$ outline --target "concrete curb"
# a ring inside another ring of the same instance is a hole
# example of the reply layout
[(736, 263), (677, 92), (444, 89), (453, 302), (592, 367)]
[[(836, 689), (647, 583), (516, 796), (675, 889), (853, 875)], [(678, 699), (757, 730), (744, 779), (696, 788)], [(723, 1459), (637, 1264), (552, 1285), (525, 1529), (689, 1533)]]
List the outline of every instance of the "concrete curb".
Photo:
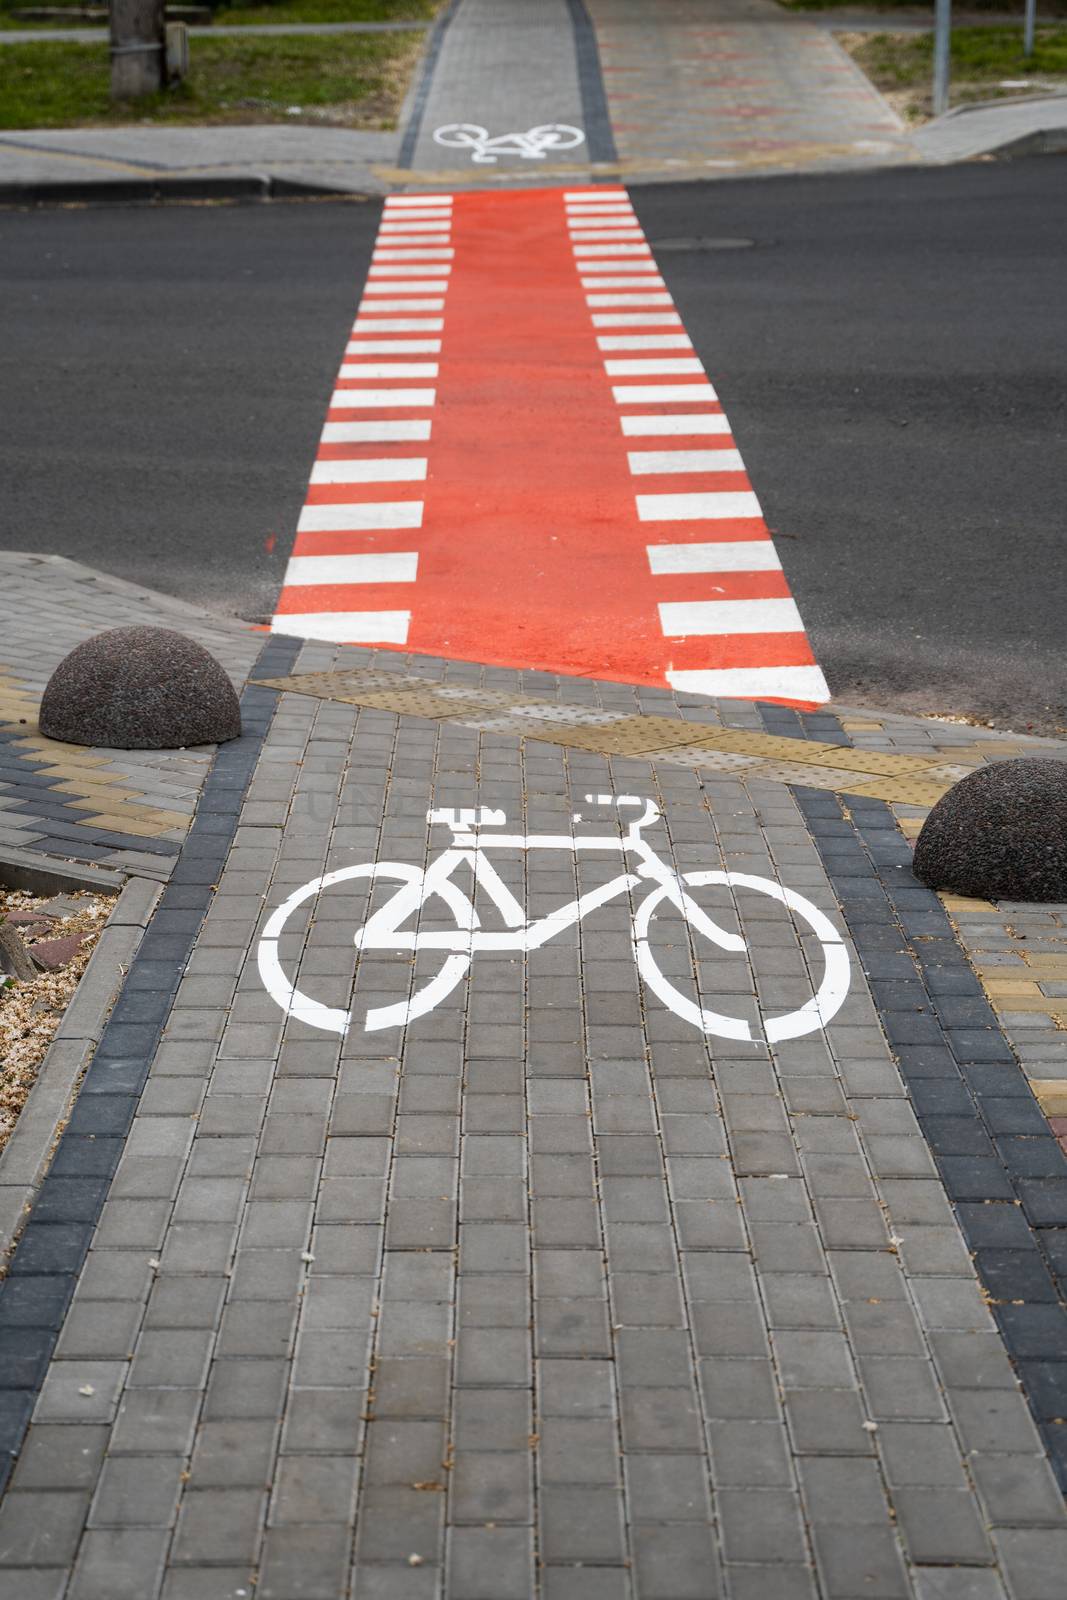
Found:
[[(164, 886), (148, 879), (135, 877), (127, 879), (40, 1067), (38, 1075), (10, 1139), (0, 1156), (0, 1259), (6, 1257), (17, 1238), (48, 1165), (63, 1122), (67, 1119), (82, 1075), (95, 1048)], [(24, 864), (30, 852), (9, 853), (0, 864), (0, 875), (12, 886), (51, 892), (82, 888), (113, 890), (123, 884), (122, 876), (90, 868), (66, 870), (43, 861), (38, 871)], [(13, 863), (10, 854), (17, 854), (24, 859)]]
[(1000, 146), (993, 153), (997, 159), (1011, 159), (1024, 156), (1067, 153), (1067, 127), (1041, 130), (1021, 136)]
[(1013, 99), (973, 102), (957, 106), (915, 131), (913, 139), (924, 161), (931, 166), (948, 166), (975, 159), (1005, 160), (1030, 155), (1063, 153), (1067, 148), (1067, 94), (1051, 94)]
[[(160, 612), (245, 634), (255, 631), (252, 625), (242, 620), (149, 588), (146, 584), (131, 581), (60, 555), (20, 550), (0, 551), (0, 570), (13, 564), (25, 563), (59, 569), (76, 582), (106, 590), (110, 593), (148, 601)], [(14, 859), (13, 853), (4, 851), (4, 862)]]
[[(381, 190), (339, 188), (267, 175), (204, 177), (166, 176), (147, 179), (65, 180), (0, 183), (0, 209), (102, 205), (157, 205), (207, 202), (238, 204), (305, 201), (364, 203), (412, 183), (472, 187), (465, 171), (409, 172), (397, 168), (382, 176)], [(832, 169), (799, 167), (787, 170), (759, 167), (713, 175), (702, 169), (681, 175), (676, 168), (651, 167), (629, 174), (618, 161), (546, 170), (538, 174), (544, 181), (581, 183), (614, 178), (632, 188), (669, 181), (708, 181), (713, 177), (733, 181), (765, 177), (786, 178), (837, 175)], [(982, 158), (1000, 160), (1067, 152), (1067, 127), (1051, 127), (1012, 136), (997, 145), (939, 160), (933, 155), (911, 165), (911, 171), (951, 166)], [(505, 174), (485, 184), (486, 189), (523, 188), (521, 175)], [(871, 170), (901, 170), (899, 160)]]
[(85, 204), (135, 204), (199, 201), (227, 201), (256, 202), (305, 199), (366, 200), (366, 193), (288, 179), (268, 174), (250, 174), (242, 176), (159, 176), (129, 179), (32, 181), (0, 184), (0, 206), (33, 207), (43, 205)]
[(0, 859), (0, 883), (10, 888), (26, 890), (33, 893), (62, 893), (72, 890), (85, 889), (109, 892), (122, 889), (125, 879), (121, 873), (76, 862), (58, 862), (32, 851), (5, 847)]

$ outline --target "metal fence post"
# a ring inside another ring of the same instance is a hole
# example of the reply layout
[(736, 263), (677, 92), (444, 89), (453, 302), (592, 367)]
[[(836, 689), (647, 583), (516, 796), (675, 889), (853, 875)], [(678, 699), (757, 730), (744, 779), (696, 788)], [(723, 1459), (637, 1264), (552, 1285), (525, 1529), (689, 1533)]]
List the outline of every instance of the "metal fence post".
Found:
[(1036, 0), (1026, 0), (1024, 20), (1024, 55), (1027, 59), (1033, 55), (1036, 17)]
[(936, 117), (949, 109), (949, 95), (950, 44), (951, 34), (951, 0), (936, 0), (935, 9), (934, 71), (933, 90), (933, 112)]

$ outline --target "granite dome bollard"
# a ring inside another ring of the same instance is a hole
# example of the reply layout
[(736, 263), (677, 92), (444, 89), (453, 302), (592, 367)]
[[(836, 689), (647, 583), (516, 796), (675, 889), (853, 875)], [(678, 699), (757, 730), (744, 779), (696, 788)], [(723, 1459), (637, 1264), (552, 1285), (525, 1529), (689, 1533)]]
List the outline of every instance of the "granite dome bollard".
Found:
[(76, 647), (53, 672), (41, 702), (39, 724), (41, 734), (63, 742), (120, 749), (173, 749), (199, 744), (224, 742), (241, 735), (241, 721), (238, 697), (224, 669), (203, 646), (170, 629), (149, 625), (106, 630)]
[(917, 839), (913, 865), (915, 874), (927, 886), (976, 898), (1044, 902), (1067, 902), (1067, 763), (1052, 758), (1014, 759), (979, 769), (958, 782), (932, 809)]

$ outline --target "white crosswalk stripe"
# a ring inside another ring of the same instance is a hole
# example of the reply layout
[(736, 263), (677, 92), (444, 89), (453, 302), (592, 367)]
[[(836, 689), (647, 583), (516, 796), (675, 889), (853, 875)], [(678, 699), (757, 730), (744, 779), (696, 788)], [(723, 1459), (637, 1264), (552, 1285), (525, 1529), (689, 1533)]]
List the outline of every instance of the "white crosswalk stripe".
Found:
[(803, 632), (803, 624), (796, 603), (791, 597), (754, 600), (722, 600), (679, 602), (661, 602), (658, 607), (664, 634), (669, 637), (682, 637), (692, 635), (757, 634), (764, 633)]
[(311, 586), (334, 584), (389, 583), (414, 582), (417, 578), (418, 552), (377, 552), (373, 553), (291, 557), (286, 573), (286, 585)]
[(426, 480), (428, 464), (427, 458), (382, 457), (345, 460), (320, 460), (313, 465), (310, 481), (314, 484), (363, 483)]
[(351, 389), (335, 390), (331, 398), (330, 408), (340, 410), (360, 408), (377, 409), (388, 407), (422, 408), (434, 406), (437, 392), (432, 388), (399, 389)]
[(638, 494), (636, 498), (638, 515), (641, 521), (670, 521), (713, 520), (760, 517), (761, 510), (755, 493), (748, 491), (729, 491), (668, 494)]
[(634, 475), (719, 472), (740, 472), (745, 470), (740, 452), (734, 448), (706, 450), (630, 451), (628, 455), (630, 470)]
[(622, 431), (626, 436), (707, 435), (729, 435), (730, 429), (726, 415), (714, 412), (678, 413), (624, 414), (619, 418)]
[(711, 382), (705, 379), (701, 381), (693, 380), (683, 384), (656, 384), (650, 383), (614, 385), (612, 391), (615, 400), (619, 405), (708, 401), (715, 401), (717, 397)]
[(420, 442), (430, 440), (432, 425), (431, 419), (381, 420), (350, 422), (325, 422), (322, 434), (322, 443), (359, 443)]
[(298, 532), (308, 532), (406, 529), (417, 528), (422, 525), (423, 502), (415, 500), (396, 502), (367, 502), (304, 505), (298, 523)]
[(310, 613), (275, 613), (272, 626), (275, 632), (331, 642), (363, 644), (377, 643), (399, 645), (406, 643), (411, 617), (410, 610), (353, 611), (337, 611)]
[(648, 547), (650, 569), (653, 575), (700, 573), (748, 572), (780, 570), (781, 564), (772, 541), (768, 537), (750, 540), (653, 545)]

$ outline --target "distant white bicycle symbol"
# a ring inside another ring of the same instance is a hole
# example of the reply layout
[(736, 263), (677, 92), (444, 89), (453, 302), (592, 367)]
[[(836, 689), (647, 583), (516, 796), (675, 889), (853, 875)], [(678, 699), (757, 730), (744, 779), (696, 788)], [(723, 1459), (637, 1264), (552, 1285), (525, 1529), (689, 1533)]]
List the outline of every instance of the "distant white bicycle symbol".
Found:
[[(430, 810), (427, 821), (451, 828), (454, 841), (423, 869), (397, 862), (364, 863), (328, 873), (299, 888), (268, 919), (258, 947), (259, 972), (268, 992), (286, 1014), (325, 1031), (346, 1034), (353, 1012), (325, 1006), (297, 990), (284, 973), (277, 946), (291, 916), (301, 906), (336, 884), (358, 880), (399, 882), (395, 893), (354, 932), (357, 950), (402, 953), (409, 962), (415, 953), (434, 950), (447, 953), (440, 971), (406, 1000), (369, 1009), (363, 1023), (367, 1031), (404, 1026), (435, 1008), (466, 975), (478, 951), (531, 951), (615, 898), (645, 887), (633, 913), (632, 946), (639, 972), (651, 991), (677, 1015), (706, 1034), (750, 1042), (755, 1038), (749, 1021), (709, 1010), (681, 992), (661, 968), (649, 938), (650, 925), (660, 907), (673, 906), (690, 927), (723, 950), (740, 954), (748, 948), (744, 939), (719, 927), (686, 891), (713, 885), (763, 894), (780, 903), (818, 937), (824, 972), (814, 997), (799, 1008), (764, 1022), (764, 1036), (772, 1043), (796, 1038), (826, 1026), (844, 1002), (850, 983), (849, 958), (841, 937), (827, 916), (807, 899), (767, 878), (729, 871), (675, 872), (641, 835), (661, 817), (655, 802), (630, 796), (588, 795), (587, 802), (644, 807), (625, 832), (600, 836), (513, 835), (484, 832), (506, 825), (504, 812), (489, 810)], [(618, 851), (633, 858), (634, 871), (627, 871), (541, 918), (530, 919), (488, 859), (489, 850)], [(484, 931), (471, 897), (452, 880), (461, 865), (470, 869), (475, 887), (497, 906), (505, 931)], [(436, 895), (448, 910), (449, 927), (402, 930)]]
[(499, 155), (516, 155), (528, 160), (544, 160), (547, 152), (571, 149), (585, 141), (584, 131), (569, 125), (551, 124), (535, 127), (525, 132), (515, 132), (491, 137), (487, 129), (478, 125), (457, 123), (436, 128), (433, 139), (446, 148), (470, 148), (473, 163), (495, 164)]

